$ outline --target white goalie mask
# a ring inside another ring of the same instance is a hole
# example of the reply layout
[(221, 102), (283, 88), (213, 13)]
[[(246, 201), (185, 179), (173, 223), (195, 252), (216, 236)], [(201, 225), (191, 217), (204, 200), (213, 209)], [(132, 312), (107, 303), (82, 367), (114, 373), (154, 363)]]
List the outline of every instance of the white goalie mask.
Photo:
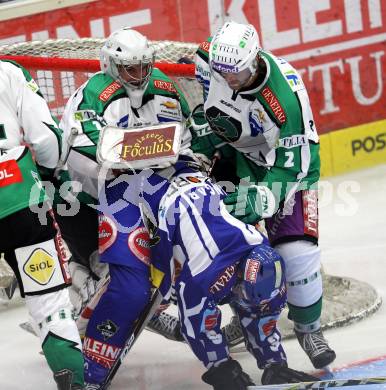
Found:
[(131, 101), (132, 106), (136, 108), (140, 107), (142, 102), (142, 97), (149, 82), (153, 67), (155, 58), (155, 50), (149, 44), (147, 38), (138, 32), (129, 28), (123, 28), (112, 33), (101, 48), (100, 57), (101, 70), (120, 82), (127, 92)]
[(241, 24), (231, 21), (225, 23), (222, 27), (218, 29), (214, 35), (210, 45), (209, 54), (209, 64), (215, 77), (219, 72), (228, 82), (227, 75), (237, 80), (240, 86), (247, 83), (256, 72), (258, 64), (257, 56), (261, 49), (258, 35), (256, 30), (251, 24)]

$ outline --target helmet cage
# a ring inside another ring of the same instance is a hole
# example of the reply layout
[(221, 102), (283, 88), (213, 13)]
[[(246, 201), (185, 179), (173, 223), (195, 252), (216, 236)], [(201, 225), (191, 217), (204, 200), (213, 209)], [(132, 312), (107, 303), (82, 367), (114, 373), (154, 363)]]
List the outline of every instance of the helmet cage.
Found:
[(153, 57), (149, 59), (137, 60), (128, 60), (110, 57), (110, 65), (112, 72), (115, 76), (115, 78), (119, 80), (121, 84), (132, 89), (144, 89), (147, 85), (151, 76), (152, 71), (154, 66), (154, 61), (155, 59), (153, 54)]
[[(120, 82), (129, 92), (131, 90), (136, 91), (145, 89), (149, 81), (154, 64), (155, 58), (155, 49), (149, 45), (147, 38), (135, 30), (128, 28), (123, 28), (112, 33), (101, 49), (100, 56), (101, 70)], [(140, 67), (136, 69), (129, 69), (132, 67)]]

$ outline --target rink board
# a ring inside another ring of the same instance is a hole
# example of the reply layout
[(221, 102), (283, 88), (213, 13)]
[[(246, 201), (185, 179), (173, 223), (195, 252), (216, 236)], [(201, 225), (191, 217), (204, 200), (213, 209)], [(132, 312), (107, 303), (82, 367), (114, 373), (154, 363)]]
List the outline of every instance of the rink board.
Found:
[(332, 176), (373, 166), (386, 163), (386, 120), (379, 121), (334, 131), (320, 135), (321, 176), (324, 177)]

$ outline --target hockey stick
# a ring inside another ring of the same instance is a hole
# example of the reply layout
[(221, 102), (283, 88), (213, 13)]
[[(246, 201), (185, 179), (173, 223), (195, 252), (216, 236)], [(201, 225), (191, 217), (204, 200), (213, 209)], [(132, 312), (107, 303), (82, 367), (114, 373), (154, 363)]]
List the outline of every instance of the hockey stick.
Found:
[(100, 387), (101, 390), (106, 390), (110, 386), (111, 382), (116, 374), (125, 357), (130, 350), (149, 321), (153, 316), (162, 301), (163, 297), (158, 288), (154, 290), (154, 291), (150, 300), (137, 320), (131, 333), (128, 337), (124, 346), (119, 353), (111, 368), (110, 369), (108, 374), (103, 382)]
[(259, 386), (249, 386), (248, 389), (251, 390), (275, 390), (273, 389), (282, 390), (296, 390), (319, 389), (323, 389), (331, 387), (343, 387), (347, 386), (370, 385), (381, 384), (386, 383), (386, 377), (373, 377), (371, 378), (345, 379), (338, 379), (324, 380), (312, 382), (303, 382), (291, 384), (286, 384)]

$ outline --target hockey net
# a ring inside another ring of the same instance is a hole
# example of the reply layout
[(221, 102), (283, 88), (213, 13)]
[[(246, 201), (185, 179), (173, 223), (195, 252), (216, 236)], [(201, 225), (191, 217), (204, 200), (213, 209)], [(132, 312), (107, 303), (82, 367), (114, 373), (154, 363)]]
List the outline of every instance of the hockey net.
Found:
[[(79, 86), (83, 84), (92, 74), (100, 70), (99, 59), (99, 51), (106, 39), (81, 38), (83, 39), (64, 39), (41, 41), (35, 41), (15, 44), (0, 47), (0, 59), (8, 59), (13, 60), (24, 66), (31, 74), (39, 86), (50, 107), (52, 114), (60, 118), (67, 100)], [(180, 87), (188, 101), (192, 110), (201, 100), (202, 92), (198, 84), (194, 79), (194, 67), (192, 63), (198, 44), (169, 41), (151, 41), (150, 44), (156, 49), (156, 67), (171, 77)]]

